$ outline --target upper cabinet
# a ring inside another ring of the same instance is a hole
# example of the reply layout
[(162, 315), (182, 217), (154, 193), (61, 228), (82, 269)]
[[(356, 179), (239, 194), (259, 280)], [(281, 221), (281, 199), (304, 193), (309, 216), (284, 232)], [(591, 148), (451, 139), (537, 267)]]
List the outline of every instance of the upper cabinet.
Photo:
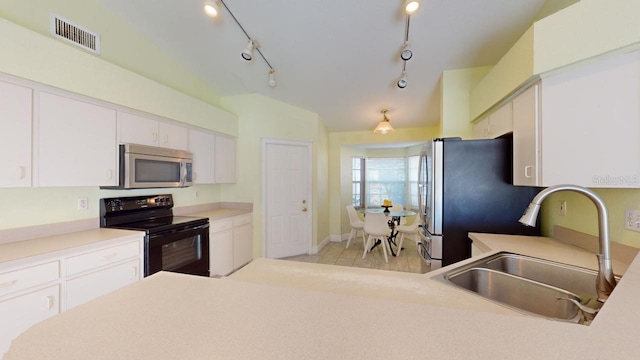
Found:
[(638, 103), (640, 94), (640, 51), (594, 62), (542, 79), (541, 84), (535, 85), (517, 96), (513, 101), (514, 137), (514, 184), (544, 186), (566, 183), (576, 184), (588, 187), (621, 188), (640, 188), (640, 107)]
[(189, 129), (189, 150), (193, 155), (193, 167), (192, 171), (194, 184), (200, 184), (215, 183), (215, 134), (201, 131), (193, 129)]
[(38, 105), (39, 115), (37, 119), (36, 136), (37, 186), (111, 186), (116, 185), (117, 150), (116, 141), (116, 111), (112, 109), (67, 97), (40, 91)]
[(121, 143), (131, 143), (169, 148), (181, 150), (188, 150), (188, 131), (186, 127), (164, 122), (149, 118), (124, 112), (118, 112), (118, 141)]
[(216, 135), (215, 146), (215, 183), (236, 183), (236, 139), (226, 136)]
[(0, 81), (0, 187), (31, 187), (32, 129), (32, 89)]
[(496, 138), (511, 132), (513, 131), (512, 114), (512, 103), (510, 102), (503, 105), (488, 116), (482, 119), (474, 125), (474, 137), (478, 139), (485, 139)]

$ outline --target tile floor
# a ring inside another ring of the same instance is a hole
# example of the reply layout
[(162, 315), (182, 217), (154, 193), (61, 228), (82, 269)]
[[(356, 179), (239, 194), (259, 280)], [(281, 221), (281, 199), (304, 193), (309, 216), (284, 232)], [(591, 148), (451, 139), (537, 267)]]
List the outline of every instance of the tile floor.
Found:
[(385, 262), (381, 247), (377, 246), (374, 250), (366, 255), (365, 259), (362, 259), (363, 247), (362, 238), (361, 237), (352, 241), (348, 249), (346, 249), (347, 241), (337, 242), (330, 242), (321, 249), (318, 254), (308, 255), (299, 255), (285, 258), (285, 260), (308, 262), (339, 265), (344, 266), (367, 268), (416, 273), (425, 273), (430, 271), (430, 267), (423, 262), (417, 253), (415, 240), (405, 238), (402, 251), (399, 256), (394, 257), (389, 255), (389, 263)]

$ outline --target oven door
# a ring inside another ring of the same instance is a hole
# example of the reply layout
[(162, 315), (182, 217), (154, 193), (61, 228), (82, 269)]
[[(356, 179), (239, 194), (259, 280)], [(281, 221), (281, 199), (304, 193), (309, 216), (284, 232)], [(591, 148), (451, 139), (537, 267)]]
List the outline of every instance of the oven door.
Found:
[(145, 244), (145, 277), (159, 271), (166, 271), (205, 276), (209, 276), (209, 223), (195, 227), (185, 227), (177, 229), (168, 230), (160, 233), (148, 235)]

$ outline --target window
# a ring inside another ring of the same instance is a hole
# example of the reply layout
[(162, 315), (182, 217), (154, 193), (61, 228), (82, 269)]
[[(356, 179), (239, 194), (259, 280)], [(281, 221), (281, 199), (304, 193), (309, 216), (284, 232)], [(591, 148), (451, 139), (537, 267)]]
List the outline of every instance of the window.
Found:
[(365, 163), (365, 158), (354, 157), (352, 160), (352, 205), (357, 208), (364, 208), (364, 200), (363, 193), (364, 195)]
[(411, 210), (417, 211), (419, 207), (418, 200), (419, 195), (418, 188), (418, 172), (420, 156), (409, 156), (408, 159), (408, 190), (410, 201), (410, 206)]
[(392, 203), (406, 205), (407, 181), (407, 160), (404, 158), (370, 158), (366, 160), (366, 170), (365, 174), (366, 184), (366, 199), (368, 207), (378, 207), (382, 205), (384, 199), (390, 199)]

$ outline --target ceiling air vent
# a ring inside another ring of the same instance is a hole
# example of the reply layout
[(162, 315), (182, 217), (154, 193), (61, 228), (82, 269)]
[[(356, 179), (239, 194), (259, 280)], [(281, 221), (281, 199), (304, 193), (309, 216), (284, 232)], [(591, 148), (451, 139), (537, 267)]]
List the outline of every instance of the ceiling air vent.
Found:
[(51, 14), (51, 19), (50, 28), (51, 34), (55, 36), (91, 52), (98, 54), (100, 54), (100, 36), (96, 34), (57, 16), (58, 15)]

